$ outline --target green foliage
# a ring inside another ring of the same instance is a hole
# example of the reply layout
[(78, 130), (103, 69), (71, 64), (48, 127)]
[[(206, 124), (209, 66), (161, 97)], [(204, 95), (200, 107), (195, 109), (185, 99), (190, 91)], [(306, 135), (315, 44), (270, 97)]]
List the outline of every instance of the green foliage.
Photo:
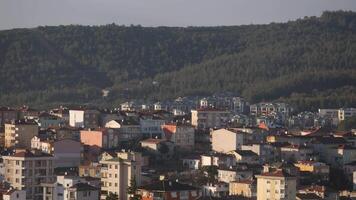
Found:
[(128, 188), (127, 189), (127, 194), (129, 195), (129, 199), (132, 200), (137, 200), (142, 199), (139, 197), (141, 196), (137, 194), (138, 189), (136, 181), (136, 179), (134, 176), (131, 180), (130, 178), (130, 184)]
[[(285, 23), (274, 23), (267, 25), (253, 25), (222, 27), (204, 27), (170, 28), (166, 27), (148, 28), (137, 26), (124, 26), (110, 25), (94, 27), (88, 26), (73, 26), (41, 27), (33, 29), (17, 29), (0, 32), (0, 95), (0, 105), (47, 105), (51, 103), (70, 103), (113, 104), (130, 98), (163, 99), (189, 95), (207, 95), (217, 92), (229, 91), (245, 96), (252, 102), (281, 99), (294, 103), (301, 108), (309, 108), (329, 106), (336, 107), (342, 105), (356, 105), (356, 95), (348, 95), (347, 91), (355, 91), (356, 79), (355, 71), (356, 57), (356, 13), (340, 11), (336, 12), (324, 12), (321, 17), (311, 17)], [(108, 98), (102, 98), (100, 91), (104, 88), (113, 89)]]
[(203, 169), (201, 169), (207, 176), (207, 181), (208, 183), (212, 183), (213, 184), (217, 182), (218, 168), (218, 167), (213, 165), (211, 166), (205, 166), (201, 168)]
[(119, 199), (118, 195), (110, 192), (107, 196), (106, 199), (107, 200), (119, 200)]
[(356, 129), (356, 116), (351, 117), (347, 118), (339, 123), (337, 129), (340, 131), (350, 131), (352, 129)]

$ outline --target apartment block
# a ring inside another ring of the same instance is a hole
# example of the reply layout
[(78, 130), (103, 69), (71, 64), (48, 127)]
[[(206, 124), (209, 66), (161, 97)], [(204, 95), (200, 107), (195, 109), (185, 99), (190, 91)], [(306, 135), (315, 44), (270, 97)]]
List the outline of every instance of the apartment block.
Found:
[(38, 133), (39, 129), (37, 123), (31, 120), (16, 120), (18, 121), (13, 121), (10, 123), (6, 123), (5, 126), (5, 147), (8, 148), (12, 148), (10, 147), (17, 148), (23, 148), (30, 149), (31, 147), (31, 140), (33, 137), (38, 135)]
[(265, 172), (260, 175), (256, 175), (257, 181), (257, 200), (295, 200), (296, 198), (296, 177), (294, 177), (286, 173), (280, 169), (278, 169), (274, 171)]
[(165, 139), (174, 143), (177, 148), (181, 150), (190, 150), (194, 149), (195, 139), (194, 139), (195, 134), (193, 126), (188, 125), (170, 124), (166, 124), (161, 126), (164, 133), (164, 139)]
[(198, 129), (219, 128), (226, 124), (229, 116), (229, 111), (222, 110), (211, 108), (202, 108), (195, 110), (191, 110), (191, 124)]
[(77, 109), (75, 110), (69, 110), (69, 124), (71, 127), (84, 128), (97, 128), (99, 125), (99, 120), (100, 112), (96, 110), (82, 109)]
[(101, 195), (100, 199), (105, 200), (108, 194), (113, 193), (118, 195), (120, 200), (128, 200), (127, 188), (129, 187), (131, 180), (135, 180), (137, 185), (140, 185), (141, 181), (141, 169), (142, 163), (141, 165), (142, 160), (141, 153), (133, 152), (118, 152), (116, 157), (111, 159), (105, 160), (101, 160), (100, 163), (102, 164), (101, 171), (101, 180), (102, 184), (101, 191)]
[(26, 199), (31, 200), (43, 199), (42, 186), (39, 184), (46, 182), (54, 182), (54, 177), (53, 173), (54, 169), (53, 161), (54, 159), (51, 155), (43, 153), (39, 151), (35, 151), (23, 150), (17, 149), (13, 155), (7, 156), (3, 156), (3, 160), (5, 167), (5, 180), (10, 183), (12, 187), (18, 190), (26, 190)]

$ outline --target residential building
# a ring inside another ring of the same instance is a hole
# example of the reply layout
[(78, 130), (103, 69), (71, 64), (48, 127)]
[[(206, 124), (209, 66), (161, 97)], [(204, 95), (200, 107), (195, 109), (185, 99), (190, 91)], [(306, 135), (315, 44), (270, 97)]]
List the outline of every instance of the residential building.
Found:
[(101, 171), (101, 180), (102, 184), (101, 191), (101, 195), (100, 199), (104, 200), (109, 193), (114, 193), (118, 195), (120, 200), (128, 200), (127, 188), (128, 188), (132, 180), (135, 180), (137, 185), (140, 185), (141, 181), (141, 164), (142, 160), (141, 153), (133, 152), (118, 152), (117, 157), (107, 160), (101, 160), (100, 163), (102, 164)]
[(3, 200), (25, 200), (26, 198), (26, 192), (23, 190), (10, 189), (5, 192), (1, 194), (0, 198)]
[(142, 200), (154, 200), (158, 199), (173, 200), (194, 200), (199, 199), (200, 196), (201, 198), (201, 190), (195, 187), (174, 181), (162, 180), (164, 181), (155, 182), (151, 184), (139, 187), (139, 192), (142, 196)]
[(330, 167), (324, 163), (315, 161), (299, 161), (293, 165), (299, 168), (299, 171), (304, 172), (309, 172), (320, 177), (320, 179), (327, 181), (329, 180), (329, 177)]
[(234, 155), (236, 159), (236, 162), (239, 163), (256, 164), (260, 163), (259, 162), (259, 156), (257, 154), (250, 150), (233, 150), (235, 151), (231, 151), (230, 154)]
[(251, 179), (244, 179), (246, 180), (233, 181), (229, 183), (229, 195), (236, 196), (248, 197), (249, 198), (256, 197), (257, 193), (257, 182)]
[(311, 160), (316, 159), (313, 157), (315, 157), (313, 153), (313, 149), (310, 147), (302, 145), (287, 145), (289, 146), (284, 146), (280, 148), (281, 154), (281, 159), (287, 161), (296, 161)]
[(39, 131), (37, 123), (31, 120), (16, 120), (18, 121), (13, 121), (10, 123), (6, 123), (5, 126), (5, 147), (8, 148), (25, 148), (30, 149), (31, 147), (31, 140), (33, 137), (38, 135), (38, 131)]
[(140, 130), (143, 137), (148, 138), (162, 138), (163, 136), (162, 125), (166, 124), (165, 123), (165, 120), (157, 118), (150, 118), (152, 119), (147, 118), (143, 119), (141, 117), (140, 122)]
[(178, 150), (192, 150), (194, 149), (195, 139), (195, 132), (193, 127), (189, 125), (181, 124), (166, 124), (161, 126), (164, 133), (164, 138), (174, 143), (174, 144)]
[(235, 181), (245, 180), (248, 179), (252, 179), (253, 177), (253, 171), (249, 169), (245, 166), (238, 166), (234, 167), (224, 168), (219, 168), (218, 171), (218, 181), (228, 183)]
[(13, 155), (7, 156), (3, 156), (3, 160), (5, 164), (5, 180), (13, 187), (18, 190), (26, 190), (26, 199), (32, 200), (41, 199), (43, 195), (40, 184), (46, 182), (54, 182), (54, 177), (53, 173), (54, 169), (53, 160), (54, 160), (53, 156), (44, 153), (39, 151), (35, 151), (23, 150), (17, 149)]
[(68, 199), (69, 196), (64, 196), (64, 186), (61, 184), (57, 182), (52, 182), (54, 183), (41, 183), (42, 188), (43, 192), (43, 199), (46, 200), (61, 200)]
[(69, 124), (71, 127), (84, 128), (95, 128), (99, 127), (99, 120), (100, 112), (96, 110), (84, 109), (71, 109), (73, 110), (69, 110)]
[(92, 129), (84, 130), (80, 131), (80, 141), (85, 145), (93, 146), (99, 148), (109, 149), (118, 147), (119, 143), (119, 137), (117, 132), (112, 129), (104, 128), (99, 128), (97, 129)]
[(105, 127), (114, 130), (118, 133), (118, 137), (119, 142), (125, 142), (139, 139), (141, 136), (141, 130), (139, 122), (136, 119), (132, 118), (126, 118), (122, 120), (112, 120), (105, 124)]
[(244, 134), (241, 132), (232, 130), (224, 129), (220, 129), (218, 130), (212, 131), (211, 134), (212, 150), (217, 152), (226, 153), (239, 149), (240, 149), (244, 142)]
[(99, 188), (97, 188), (86, 183), (76, 183), (68, 189), (69, 191), (69, 200), (98, 200), (99, 198)]
[(101, 164), (96, 162), (86, 162), (86, 163), (79, 165), (79, 176), (83, 177), (89, 177), (100, 178), (101, 176), (100, 177)]
[(191, 110), (191, 123), (195, 128), (200, 129), (219, 128), (223, 126), (227, 123), (229, 116), (230, 112), (228, 111), (211, 108), (199, 108), (201, 109)]
[(200, 156), (196, 156), (192, 155), (193, 156), (190, 156), (182, 158), (182, 162), (184, 167), (191, 170), (195, 170), (199, 169), (201, 165), (201, 161)]
[(291, 176), (280, 169), (279, 169), (275, 171), (273, 171), (265, 172), (260, 175), (256, 175), (257, 181), (257, 200), (266, 200), (270, 199), (277, 200), (281, 199), (288, 200), (295, 200), (296, 198), (296, 177)]
[(356, 116), (356, 108), (341, 108), (340, 110), (339, 108), (338, 115), (339, 121), (342, 121), (346, 119), (347, 118), (354, 116)]
[(55, 128), (59, 127), (64, 124), (64, 120), (57, 116), (49, 114), (50, 113), (45, 112), (40, 114), (38, 119), (37, 122), (40, 128), (43, 129), (51, 128)]
[(227, 183), (221, 182), (219, 182), (215, 184), (211, 184), (203, 185), (202, 188), (202, 195), (203, 197), (207, 197), (212, 198), (210, 197), (222, 198), (227, 197), (229, 193), (229, 188)]
[(14, 121), (18, 120), (18, 111), (14, 109), (7, 107), (0, 107), (0, 128), (2, 125), (3, 127), (5, 123), (12, 123), (10, 122)]

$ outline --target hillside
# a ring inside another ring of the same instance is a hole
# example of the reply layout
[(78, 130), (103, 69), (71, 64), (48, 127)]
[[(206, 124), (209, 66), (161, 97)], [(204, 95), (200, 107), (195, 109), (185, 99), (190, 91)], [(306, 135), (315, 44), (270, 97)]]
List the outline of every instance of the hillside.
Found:
[[(208, 95), (216, 92), (229, 91), (244, 96), (253, 102), (265, 100), (284, 100), (292, 103), (301, 108), (356, 106), (356, 12), (325, 12), (319, 17), (310, 17), (286, 23), (274, 23), (266, 25), (251, 25), (224, 27), (204, 27), (170, 28), (166, 27), (150, 28), (135, 26), (129, 27), (110, 25), (96, 27), (78, 26), (41, 27), (33, 29), (19, 29), (0, 32), (0, 101), (1, 105), (20, 105), (25, 103), (32, 105), (44, 105), (60, 103), (94, 103), (102, 105), (110, 105), (131, 98), (164, 99), (187, 95)], [(113, 89), (109, 97), (104, 99), (100, 96), (103, 88)]]

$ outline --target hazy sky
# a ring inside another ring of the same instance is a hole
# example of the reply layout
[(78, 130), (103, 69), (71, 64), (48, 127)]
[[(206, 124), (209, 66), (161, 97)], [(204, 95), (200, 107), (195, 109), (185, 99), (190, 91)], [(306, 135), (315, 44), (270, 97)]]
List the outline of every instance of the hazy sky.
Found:
[(351, 10), (356, 11), (356, 0), (0, 0), (0, 29), (7, 29), (23, 27), (35, 27), (41, 25), (79, 24), (86, 25), (100, 25), (112, 23), (129, 25), (132, 24), (140, 24), (144, 26), (206, 26), (225, 25), (258, 24), (274, 22), (282, 22), (306, 16), (319, 16), (325, 10)]

